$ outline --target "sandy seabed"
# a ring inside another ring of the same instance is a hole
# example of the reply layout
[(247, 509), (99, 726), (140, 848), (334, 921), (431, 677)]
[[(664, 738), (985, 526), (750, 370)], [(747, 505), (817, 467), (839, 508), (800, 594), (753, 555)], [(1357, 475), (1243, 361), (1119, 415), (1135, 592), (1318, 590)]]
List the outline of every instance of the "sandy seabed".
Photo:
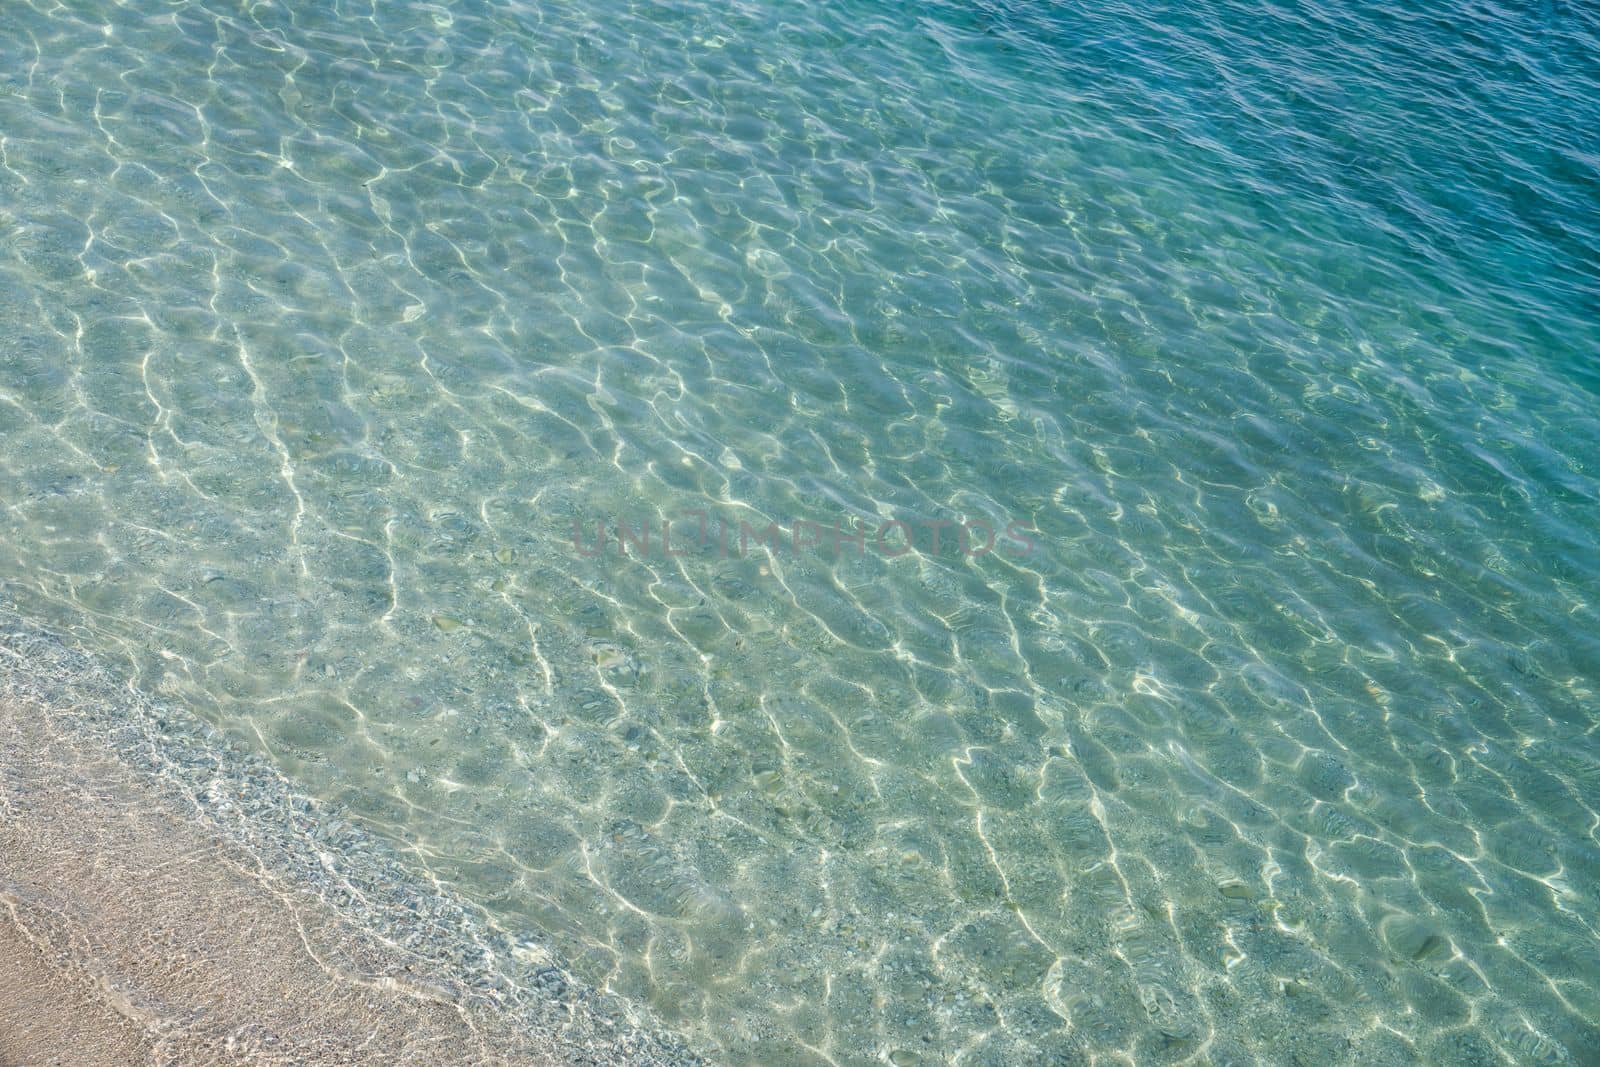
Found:
[(147, 704), (51, 636), (0, 618), (0, 1067), (160, 1064), (687, 1064), (699, 1062), (674, 1039), (654, 1032), (613, 999), (588, 990), (551, 960), (507, 966), (538, 951), (496, 941), (465, 907), (436, 885), (414, 882), (363, 834), (318, 811), (259, 761), (229, 753), (204, 727)]

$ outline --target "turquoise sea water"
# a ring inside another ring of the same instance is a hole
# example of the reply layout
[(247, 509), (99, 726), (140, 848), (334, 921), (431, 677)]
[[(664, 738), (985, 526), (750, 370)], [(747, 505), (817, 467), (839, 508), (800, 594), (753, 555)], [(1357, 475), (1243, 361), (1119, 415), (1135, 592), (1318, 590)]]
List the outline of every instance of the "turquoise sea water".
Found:
[(507, 934), (638, 1005), (720, 1064), (1600, 1063), (1600, 14), (1586, 2), (1057, 3), (347, 2), (16, 0), (0, 7), (0, 600), (69, 637), (143, 691), (199, 716), (398, 848), (416, 870), (488, 909)]

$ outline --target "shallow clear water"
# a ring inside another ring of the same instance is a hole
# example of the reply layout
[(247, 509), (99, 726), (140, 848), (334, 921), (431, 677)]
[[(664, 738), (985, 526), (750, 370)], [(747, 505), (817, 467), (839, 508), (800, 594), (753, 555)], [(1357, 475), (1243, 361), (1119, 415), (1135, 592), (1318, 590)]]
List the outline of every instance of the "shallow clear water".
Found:
[(489, 909), (506, 931), (643, 1006), (719, 1063), (1600, 1063), (1600, 502), (1600, 18), (1585, 3), (921, 4), (844, 0), (802, 7), (689, 3), (37, 3), (0, 12), (0, 593), (14, 610), (70, 634), (142, 689), (195, 712), (404, 849), (410, 863)]

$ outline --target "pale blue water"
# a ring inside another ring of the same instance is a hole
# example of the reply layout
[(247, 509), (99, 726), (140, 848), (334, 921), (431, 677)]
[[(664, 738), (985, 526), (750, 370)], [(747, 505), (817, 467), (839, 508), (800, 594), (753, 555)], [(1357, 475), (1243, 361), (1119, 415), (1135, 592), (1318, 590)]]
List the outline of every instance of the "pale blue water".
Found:
[(273, 3), (15, 0), (0, 9), (0, 590), (13, 611), (66, 633), (138, 687), (215, 724), (493, 915), (510, 937), (552, 949), (588, 982), (624, 996), (718, 1063), (1600, 1063), (1600, 116), (1600, 16), (1590, 3), (932, 3)]

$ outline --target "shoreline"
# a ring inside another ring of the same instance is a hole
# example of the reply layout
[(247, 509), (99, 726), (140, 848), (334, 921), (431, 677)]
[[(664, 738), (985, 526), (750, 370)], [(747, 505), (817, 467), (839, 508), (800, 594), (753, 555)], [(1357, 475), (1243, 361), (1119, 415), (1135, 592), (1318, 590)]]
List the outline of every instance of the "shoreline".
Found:
[(117, 1064), (633, 1064), (674, 1067), (704, 1062), (615, 999), (589, 989), (533, 946), (512, 946), (452, 894), (416, 879), (364, 833), (320, 811), (261, 761), (222, 747), (211, 731), (181, 713), (156, 708), (49, 635), (0, 616), (0, 1067)]

